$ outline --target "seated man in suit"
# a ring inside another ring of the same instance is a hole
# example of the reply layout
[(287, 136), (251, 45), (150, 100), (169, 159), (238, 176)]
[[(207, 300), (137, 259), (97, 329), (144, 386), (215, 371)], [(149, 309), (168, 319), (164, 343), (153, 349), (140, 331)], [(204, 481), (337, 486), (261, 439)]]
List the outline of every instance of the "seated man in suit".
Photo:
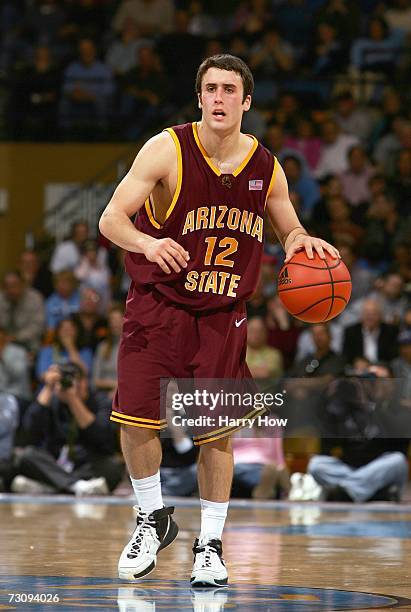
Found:
[(396, 326), (384, 323), (382, 319), (382, 313), (381, 308), (376, 300), (369, 298), (364, 301), (362, 307), (361, 322), (347, 327), (345, 331), (343, 346), (343, 353), (348, 363), (352, 363), (357, 357), (365, 357), (372, 363), (379, 361), (389, 362), (397, 356), (397, 341), (398, 329)]

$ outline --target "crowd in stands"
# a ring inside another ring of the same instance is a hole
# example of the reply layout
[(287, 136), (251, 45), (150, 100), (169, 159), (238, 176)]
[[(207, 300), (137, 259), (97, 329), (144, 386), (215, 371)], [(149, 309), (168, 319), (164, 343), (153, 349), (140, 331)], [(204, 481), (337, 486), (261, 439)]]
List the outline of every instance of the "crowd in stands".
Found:
[[(225, 2), (192, 0), (5, 0), (0, 3), (0, 82), (2, 86), (3, 137), (15, 140), (135, 140), (146, 130), (168, 119), (192, 100), (195, 72), (202, 57), (221, 52), (230, 52), (247, 60), (255, 76), (254, 107), (247, 120), (251, 131), (261, 138), (272, 124), (285, 128), (286, 145), (294, 143), (301, 152), (310, 148), (305, 165), (319, 177), (335, 170), (346, 170), (345, 152), (351, 144), (360, 143), (381, 162), (386, 151), (395, 152), (409, 129), (409, 92), (400, 85), (407, 81), (410, 62), (411, 5), (409, 0), (229, 0)], [(337, 127), (324, 124), (324, 114), (333, 109)], [(400, 96), (386, 88), (386, 84), (399, 85)], [(343, 95), (347, 84), (352, 88), (353, 100)], [(359, 98), (364, 105), (360, 108), (355, 104)], [(328, 163), (328, 149), (333, 153)]]
[[(275, 281), (285, 255), (267, 223), (264, 262), (256, 291), (248, 304), (248, 363), (253, 374), (262, 380), (283, 377), (305, 379), (293, 392), (299, 401), (323, 392), (324, 387), (350, 369), (403, 380), (399, 406), (411, 409), (411, 128), (408, 51), (411, 39), (411, 0), (378, 1), (374, 0), (260, 0), (216, 2), (157, 0), (4, 0), (0, 4), (0, 69), (12, 92), (6, 106), (8, 137), (15, 139), (137, 139), (148, 129), (157, 128), (178, 110), (179, 121), (196, 119), (193, 85), (196, 66), (207, 55), (228, 51), (243, 57), (253, 70), (256, 83), (253, 109), (245, 116), (244, 129), (253, 133), (280, 159), (288, 181), (291, 200), (307, 230), (335, 244), (352, 276), (352, 299), (343, 313), (327, 325), (306, 326), (289, 315), (278, 300)], [(122, 265), (123, 252), (96, 235), (96, 229), (81, 221), (73, 226), (71, 236), (47, 255), (35, 249), (22, 252), (16, 268), (5, 273), (0, 292), (0, 392), (14, 398), (19, 406), (21, 427), (38, 433), (38, 392), (45, 403), (60, 402), (67, 407), (63, 414), (56, 405), (50, 431), (67, 431), (74, 416), (74, 441), (79, 444), (78, 466), (65, 442), (53, 449), (46, 439), (36, 445), (43, 455), (19, 456), (29, 478), (40, 473), (51, 457), (60, 465), (68, 460), (73, 465), (69, 480), (57, 470), (48, 486), (60, 491), (86, 491), (85, 478), (93, 479), (92, 491), (100, 490), (102, 476), (111, 491), (121, 477), (117, 464), (105, 466), (98, 459), (104, 447), (115, 457), (114, 424), (107, 421), (116, 381), (116, 357), (128, 280)], [(289, 488), (282, 445), (274, 438), (270, 444), (250, 442), (248, 462), (245, 441), (235, 441), (237, 471), (235, 485), (256, 497), (275, 494), (275, 483), (285, 496)], [(403, 487), (408, 440), (400, 447), (388, 443), (358, 456), (358, 447), (351, 470), (391, 452), (397, 462), (393, 484)], [(167, 447), (164, 469), (180, 468), (185, 475), (196, 458), (189, 440), (175, 432), (176, 445)], [(76, 379), (87, 414), (61, 389), (57, 390), (52, 368), (68, 363), (76, 365)], [(329, 462), (316, 458), (308, 467), (316, 485), (335, 487)], [(174, 481), (175, 473), (168, 471), (170, 493), (192, 481), (186, 475)], [(358, 500), (371, 499), (378, 490), (359, 495), (356, 487), (338, 493)], [(294, 479), (294, 498), (304, 498), (304, 482)], [(89, 449), (91, 429), (102, 443)]]

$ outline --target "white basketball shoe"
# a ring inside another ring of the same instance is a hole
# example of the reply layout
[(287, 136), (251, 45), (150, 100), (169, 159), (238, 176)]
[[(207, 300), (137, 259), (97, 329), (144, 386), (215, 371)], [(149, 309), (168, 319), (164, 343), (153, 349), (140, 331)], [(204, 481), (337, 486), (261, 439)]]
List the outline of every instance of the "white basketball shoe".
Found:
[(118, 568), (119, 578), (127, 580), (135, 580), (143, 577), (150, 573), (155, 567), (156, 563), (157, 553), (162, 549), (168, 546), (176, 537), (178, 533), (178, 527), (171, 516), (174, 511), (174, 507), (164, 507), (149, 513), (144, 513), (138, 508), (137, 522), (136, 527), (129, 542), (125, 547), (119, 559)]
[(191, 575), (190, 582), (192, 587), (210, 587), (214, 586), (221, 587), (227, 586), (228, 580), (227, 572), (222, 555), (222, 544), (220, 539), (196, 539), (193, 546), (194, 560), (193, 570)]

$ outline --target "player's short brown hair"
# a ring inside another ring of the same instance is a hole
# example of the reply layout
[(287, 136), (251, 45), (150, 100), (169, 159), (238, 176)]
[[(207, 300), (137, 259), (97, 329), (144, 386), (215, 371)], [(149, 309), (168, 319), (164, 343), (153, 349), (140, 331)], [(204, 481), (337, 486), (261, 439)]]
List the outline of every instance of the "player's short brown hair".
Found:
[(243, 84), (243, 102), (248, 95), (252, 95), (254, 87), (254, 80), (251, 71), (245, 62), (238, 57), (228, 54), (218, 54), (207, 58), (202, 62), (198, 69), (195, 83), (196, 93), (200, 95), (201, 91), (202, 79), (207, 70), (211, 68), (216, 68), (222, 70), (232, 71), (241, 76)]

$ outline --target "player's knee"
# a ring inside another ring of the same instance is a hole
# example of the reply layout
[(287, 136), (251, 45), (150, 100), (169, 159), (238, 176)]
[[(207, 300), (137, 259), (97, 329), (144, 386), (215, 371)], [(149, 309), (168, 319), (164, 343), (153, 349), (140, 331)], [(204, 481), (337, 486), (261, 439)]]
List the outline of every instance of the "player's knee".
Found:
[(203, 454), (211, 452), (223, 452), (232, 453), (232, 448), (231, 437), (227, 436), (218, 440), (214, 440), (205, 444), (200, 447), (200, 454)]
[(390, 466), (390, 470), (395, 471), (398, 475), (402, 477), (407, 478), (408, 472), (408, 463), (403, 453), (399, 452), (394, 452), (390, 454), (389, 460)]
[(132, 440), (138, 443), (144, 442), (155, 438), (159, 436), (159, 431), (141, 427), (139, 427), (121, 424), (121, 436), (122, 440)]

